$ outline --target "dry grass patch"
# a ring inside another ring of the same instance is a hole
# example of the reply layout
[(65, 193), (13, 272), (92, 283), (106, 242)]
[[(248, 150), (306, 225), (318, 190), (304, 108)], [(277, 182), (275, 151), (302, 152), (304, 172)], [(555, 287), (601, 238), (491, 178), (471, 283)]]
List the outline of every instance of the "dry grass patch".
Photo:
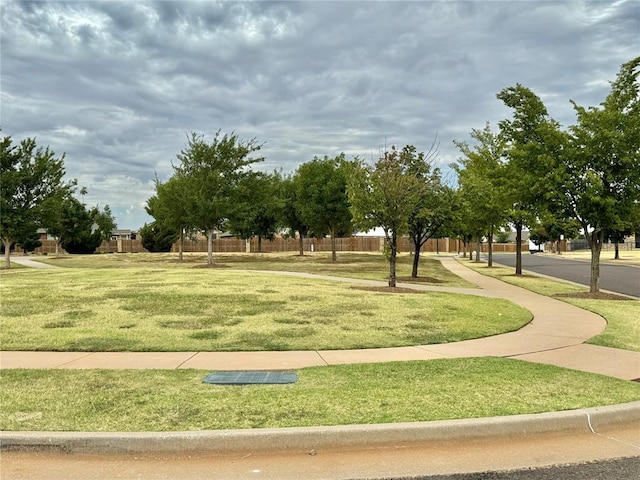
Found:
[(244, 272), (236, 269), (210, 269), (161, 266), (130, 265), (126, 268), (70, 268), (51, 270), (24, 269), (3, 273), (0, 291), (3, 301), (0, 323), (3, 350), (99, 351), (207, 351), (310, 350), (371, 348), (449, 342), (498, 334), (519, 329), (532, 318), (529, 312), (505, 300), (441, 293), (398, 293), (391, 296), (376, 292), (355, 290), (339, 282)]

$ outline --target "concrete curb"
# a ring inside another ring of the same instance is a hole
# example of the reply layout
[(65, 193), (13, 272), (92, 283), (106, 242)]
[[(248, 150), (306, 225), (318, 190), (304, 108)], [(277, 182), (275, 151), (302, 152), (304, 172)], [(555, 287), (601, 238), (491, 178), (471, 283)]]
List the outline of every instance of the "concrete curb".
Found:
[(630, 403), (570, 411), (473, 419), (407, 423), (318, 427), (302, 427), (270, 429), (172, 432), (127, 432), (105, 433), (75, 432), (0, 432), (0, 451), (85, 453), (98, 454), (132, 454), (151, 453), (160, 454), (209, 453), (219, 454), (245, 452), (305, 451), (325, 449), (358, 448), (450, 441), (473, 441), (493, 439), (524, 438), (537, 434), (554, 433), (576, 433), (593, 434), (610, 427), (640, 423), (640, 401)]

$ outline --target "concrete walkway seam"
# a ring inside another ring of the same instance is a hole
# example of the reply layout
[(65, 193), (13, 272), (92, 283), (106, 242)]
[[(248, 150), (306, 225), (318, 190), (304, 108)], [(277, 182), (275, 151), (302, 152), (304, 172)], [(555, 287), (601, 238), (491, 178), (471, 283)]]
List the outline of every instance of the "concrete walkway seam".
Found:
[[(221, 454), (248, 452), (307, 451), (325, 449), (358, 448), (374, 448), (383, 446), (451, 442), (525, 438), (540, 434), (581, 433), (588, 435), (600, 435), (599, 431), (618, 426), (640, 425), (640, 401), (610, 406), (560, 412), (444, 421), (316, 427), (302, 427), (180, 432), (119, 432), (115, 433), (63, 432), (0, 432), (0, 451), (17, 451), (69, 453), (132, 454), (155, 453), (173, 454), (196, 453)], [(640, 446), (631, 445), (637, 448), (640, 455)]]

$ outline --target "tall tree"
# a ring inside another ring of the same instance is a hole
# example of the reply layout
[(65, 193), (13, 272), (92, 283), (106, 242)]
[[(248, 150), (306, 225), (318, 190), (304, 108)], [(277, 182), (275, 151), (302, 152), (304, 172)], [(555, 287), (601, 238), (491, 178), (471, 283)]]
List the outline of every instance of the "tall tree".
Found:
[(458, 182), (468, 201), (468, 207), (473, 217), (472, 224), (477, 237), (486, 235), (488, 239), (488, 266), (492, 267), (492, 252), (493, 235), (499, 226), (503, 225), (507, 216), (507, 209), (505, 205), (507, 201), (503, 178), (504, 166), (505, 145), (500, 135), (492, 132), (488, 122), (483, 130), (472, 129), (471, 136), (476, 142), (472, 148), (465, 142), (454, 142), (463, 155), (453, 167), (458, 175)]
[(561, 192), (566, 211), (581, 224), (591, 252), (591, 267), (590, 292), (599, 292), (600, 258), (602, 247), (611, 232), (624, 231), (634, 223), (640, 203), (640, 88), (638, 80), (640, 65), (640, 56), (622, 65), (616, 80), (611, 85), (611, 91), (599, 107), (584, 108), (573, 102), (577, 117), (577, 124), (569, 128), (571, 135), (569, 145), (557, 166), (557, 174), (550, 180), (556, 180), (554, 186)]
[(384, 231), (390, 267), (388, 283), (390, 287), (396, 287), (396, 272), (397, 240), (399, 236), (407, 233), (410, 216), (416, 209), (428, 186), (412, 167), (416, 149), (407, 145), (401, 152), (394, 147), (388, 151), (372, 166), (361, 163), (354, 168), (349, 185), (348, 194), (355, 225), (365, 230), (380, 226)]
[(56, 159), (55, 153), (47, 148), (37, 147), (35, 139), (29, 138), (23, 140), (17, 145), (13, 144), (11, 137), (5, 137), (0, 144), (0, 177), (1, 181), (0, 196), (0, 236), (5, 247), (5, 262), (6, 268), (10, 268), (10, 246), (29, 230), (35, 231), (42, 223), (43, 217), (42, 204), (50, 197), (58, 194), (71, 186), (63, 180), (65, 174), (64, 163), (64, 154)]
[(309, 226), (315, 237), (331, 236), (332, 254), (332, 260), (337, 262), (336, 245), (336, 237), (346, 235), (351, 235), (353, 231), (352, 222), (352, 214), (349, 208), (349, 201), (347, 197), (347, 184), (350, 166), (343, 153), (334, 158), (325, 157), (321, 159), (316, 157), (311, 161), (300, 165), (295, 174), (294, 184), (295, 188), (296, 209), (302, 222)]
[(192, 226), (206, 233), (208, 249), (207, 264), (213, 265), (213, 237), (216, 230), (223, 230), (234, 212), (235, 204), (234, 192), (242, 178), (250, 172), (249, 168), (252, 164), (262, 161), (264, 157), (255, 157), (251, 155), (262, 147), (255, 140), (243, 141), (235, 134), (223, 134), (219, 130), (209, 144), (202, 136), (192, 133), (188, 140), (187, 147), (178, 154), (179, 165), (173, 167), (177, 175), (183, 176), (192, 195)]
[(549, 115), (545, 106), (538, 96), (524, 86), (517, 84), (516, 86), (503, 89), (496, 97), (513, 110), (513, 119), (499, 121), (502, 137), (506, 142), (508, 162), (505, 166), (504, 187), (507, 194), (507, 204), (509, 208), (509, 219), (516, 232), (516, 275), (522, 275), (522, 234), (523, 228), (535, 222), (539, 213), (539, 208), (549, 189), (549, 183), (544, 179), (555, 163), (555, 157), (549, 152), (553, 150), (554, 133), (557, 129), (558, 125)]

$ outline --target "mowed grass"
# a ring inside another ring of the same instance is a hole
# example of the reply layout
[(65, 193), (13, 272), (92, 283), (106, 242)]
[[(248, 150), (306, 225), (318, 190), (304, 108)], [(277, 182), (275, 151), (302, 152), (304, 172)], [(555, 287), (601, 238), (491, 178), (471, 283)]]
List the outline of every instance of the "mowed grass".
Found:
[[(614, 300), (562, 297), (555, 298), (600, 315), (607, 320), (607, 326), (604, 332), (588, 340), (589, 344), (611, 347), (640, 352), (640, 300)], [(474, 268), (479, 272), (544, 295), (550, 296), (589, 292), (587, 287), (529, 274), (514, 276), (514, 268), (502, 267), (487, 268), (486, 264), (464, 261), (464, 265)]]
[[(255, 270), (301, 272), (352, 278), (387, 281), (389, 274), (389, 263), (381, 253), (345, 252), (338, 252), (336, 263), (331, 260), (331, 254), (327, 252), (306, 253), (302, 256), (289, 252), (285, 253), (214, 253), (214, 262), (217, 266), (243, 270)], [(185, 253), (183, 262), (178, 262), (178, 253), (141, 253), (137, 254), (81, 255), (54, 257), (49, 256), (33, 258), (44, 263), (71, 268), (124, 268), (154, 265), (166, 268), (203, 267), (207, 265), (207, 255), (202, 253)], [(442, 266), (440, 262), (429, 255), (422, 255), (420, 263), (419, 278), (434, 280), (436, 284), (444, 286), (475, 287), (474, 285), (456, 276)], [(405, 278), (411, 275), (413, 256), (404, 252), (397, 257), (397, 276)]]
[[(125, 268), (65, 268), (53, 270), (22, 269), (2, 272), (0, 287), (2, 306), (0, 314), (1, 346), (4, 350), (98, 351), (219, 351), (308, 350), (370, 348), (449, 342), (493, 335), (519, 329), (531, 320), (531, 313), (505, 300), (446, 293), (387, 294), (360, 290), (343, 283), (244, 271), (227, 268), (195, 268), (191, 265), (160, 265), (132, 263)], [(99, 265), (103, 257), (118, 263), (120, 255), (92, 256)], [(72, 263), (72, 259), (60, 261), (66, 265)]]
[(187, 370), (120, 371), (106, 370), (1, 370), (0, 411), (0, 430), (20, 431), (171, 431), (407, 422), (456, 419), (546, 412), (630, 402), (640, 399), (640, 384), (608, 377), (508, 359), (484, 358), (480, 359), (456, 359), (306, 368), (298, 371), (298, 383), (283, 385), (218, 386), (201, 383), (207, 371)]

